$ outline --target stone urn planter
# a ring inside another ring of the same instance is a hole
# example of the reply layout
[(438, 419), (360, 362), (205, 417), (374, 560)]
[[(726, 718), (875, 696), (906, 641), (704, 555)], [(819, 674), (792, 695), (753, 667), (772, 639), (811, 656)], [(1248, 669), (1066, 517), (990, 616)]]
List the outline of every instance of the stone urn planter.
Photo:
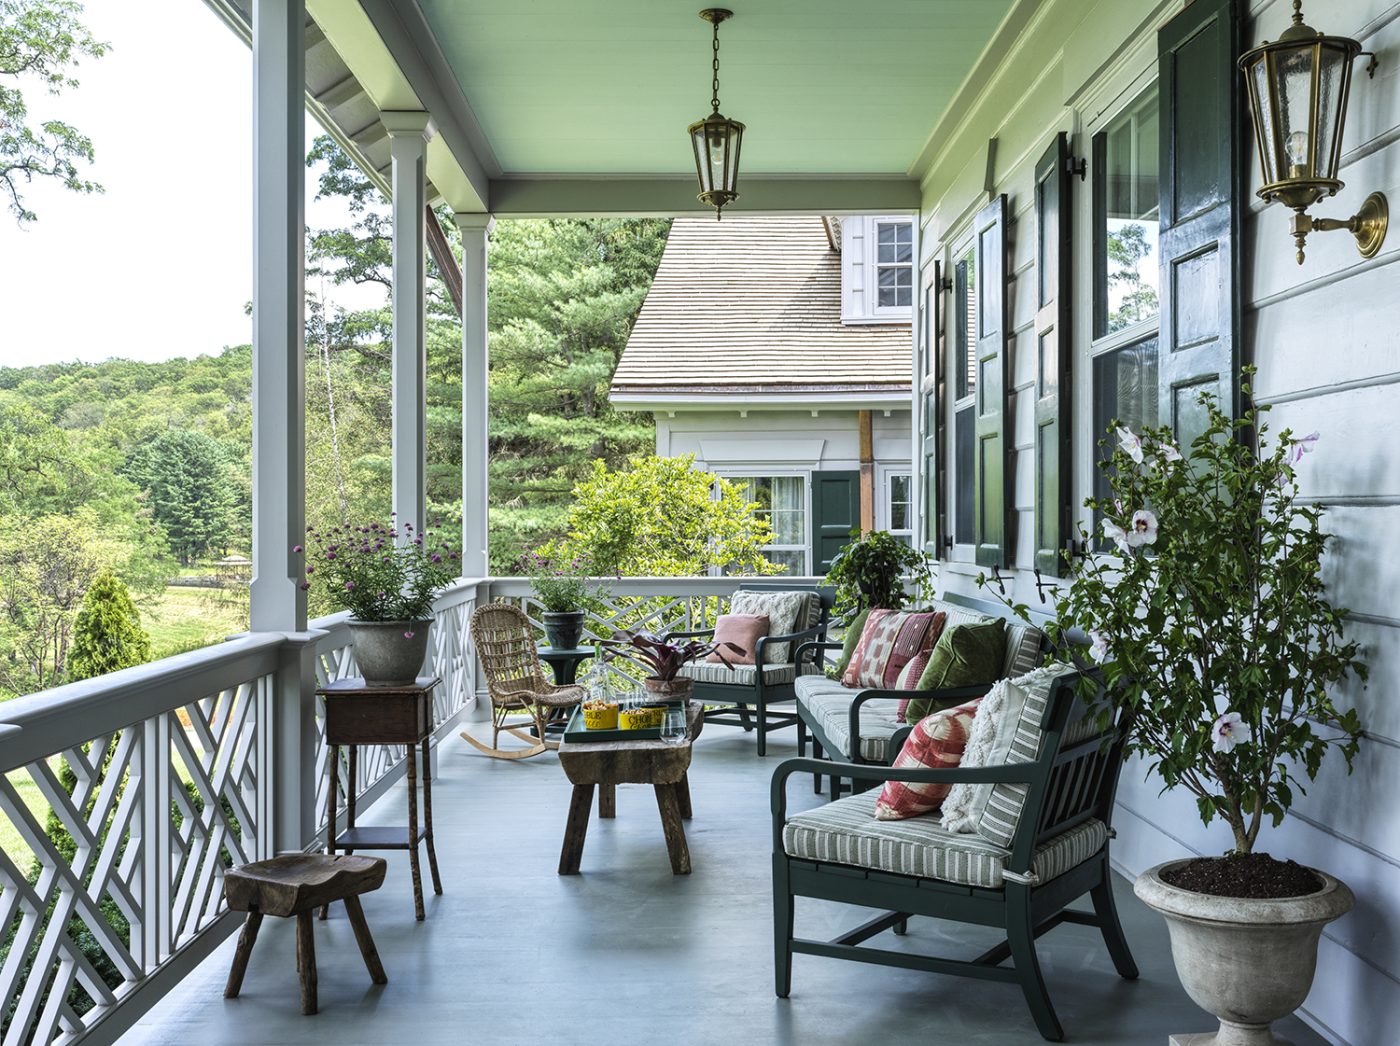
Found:
[(1318, 942), (1322, 927), (1352, 909), (1355, 897), (1344, 883), (1313, 868), (1324, 885), (1314, 893), (1291, 898), (1265, 899), (1222, 897), (1182, 889), (1162, 880), (1160, 872), (1185, 862), (1179, 861), (1160, 864), (1138, 876), (1133, 891), (1146, 904), (1163, 915), (1167, 921), (1175, 966), (1185, 990), (1197, 1004), (1218, 1018), (1221, 1026), (1214, 1035), (1173, 1035), (1170, 1043), (1182, 1046), (1276, 1046), (1280, 1041), (1270, 1033), (1271, 1022), (1291, 1014), (1307, 998), (1315, 971)]
[(650, 697), (656, 700), (669, 702), (688, 701), (693, 693), (694, 685), (694, 680), (682, 677), (665, 680), (655, 677), (646, 677), (643, 681), (643, 685)]
[(389, 687), (411, 685), (419, 674), (425, 660), (431, 621), (362, 621), (351, 619), (348, 623), (351, 633), (355, 658), (360, 674), (369, 686)]
[(582, 610), (570, 611), (545, 611), (541, 617), (547, 641), (552, 648), (569, 650), (577, 649), (582, 637), (586, 613)]

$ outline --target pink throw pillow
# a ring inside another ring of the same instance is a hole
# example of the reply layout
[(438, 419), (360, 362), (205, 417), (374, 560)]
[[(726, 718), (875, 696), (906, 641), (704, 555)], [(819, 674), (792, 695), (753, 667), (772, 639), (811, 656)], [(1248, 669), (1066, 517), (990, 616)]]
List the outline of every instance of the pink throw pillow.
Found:
[(885, 609), (875, 609), (870, 612), (842, 681), (846, 687), (911, 690), (915, 689), (946, 621), (946, 613), (906, 613)]
[[(713, 641), (717, 643), (732, 642), (743, 650), (742, 655), (726, 648), (724, 652), (724, 660), (736, 665), (754, 665), (757, 640), (768, 635), (770, 627), (770, 616), (763, 615), (725, 614), (716, 619)], [(721, 663), (720, 653), (716, 651), (707, 655), (706, 662)]]
[[(978, 705), (982, 699), (978, 698), (965, 704), (937, 712), (918, 721), (892, 765), (896, 769), (946, 769), (960, 765)], [(886, 781), (876, 803), (876, 819), (889, 820), (913, 818), (939, 807), (951, 788), (950, 783), (911, 783)]]

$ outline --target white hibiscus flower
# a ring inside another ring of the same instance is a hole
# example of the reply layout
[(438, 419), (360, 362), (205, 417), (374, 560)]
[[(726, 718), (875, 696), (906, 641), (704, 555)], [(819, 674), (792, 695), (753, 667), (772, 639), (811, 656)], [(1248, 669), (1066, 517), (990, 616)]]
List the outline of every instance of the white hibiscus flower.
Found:
[(1109, 639), (1107, 634), (1097, 631), (1091, 631), (1089, 634), (1091, 639), (1090, 654), (1094, 661), (1098, 663), (1104, 663), (1109, 658)]
[(1158, 535), (1158, 521), (1156, 515), (1146, 509), (1139, 509), (1133, 513), (1130, 525), (1126, 534), (1126, 541), (1129, 547), (1137, 547), (1154, 544)]
[(1291, 462), (1296, 465), (1306, 453), (1313, 452), (1321, 435), (1317, 430), (1308, 435), (1298, 439), (1291, 450)]
[(1102, 523), (1102, 529), (1105, 537), (1113, 541), (1120, 551), (1127, 553), (1131, 548), (1128, 534), (1125, 529), (1117, 525), (1110, 519), (1105, 518)]
[(1227, 712), (1216, 719), (1212, 727), (1213, 747), (1216, 752), (1229, 753), (1235, 746), (1252, 740), (1252, 728), (1244, 722), (1239, 712)]
[(1120, 426), (1116, 429), (1120, 448), (1126, 453), (1137, 463), (1142, 464), (1144, 457), (1142, 439), (1127, 428)]

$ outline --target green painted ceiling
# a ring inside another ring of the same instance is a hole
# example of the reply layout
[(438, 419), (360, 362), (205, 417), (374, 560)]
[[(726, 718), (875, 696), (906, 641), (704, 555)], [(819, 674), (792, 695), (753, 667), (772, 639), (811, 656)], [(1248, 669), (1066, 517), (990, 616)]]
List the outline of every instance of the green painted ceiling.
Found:
[[(703, 0), (418, 0), (505, 173), (693, 174), (685, 127), (709, 112), (710, 27), (697, 16)], [(731, 0), (735, 16), (720, 27), (722, 112), (747, 124), (742, 160), (743, 173), (906, 175), (936, 122), (1012, 4), (1005, 0)]]

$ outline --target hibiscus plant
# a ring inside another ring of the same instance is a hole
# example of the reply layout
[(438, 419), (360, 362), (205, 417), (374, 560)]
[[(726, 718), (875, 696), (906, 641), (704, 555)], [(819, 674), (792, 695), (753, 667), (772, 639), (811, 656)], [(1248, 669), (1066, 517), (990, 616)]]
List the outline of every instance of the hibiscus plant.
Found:
[(1232, 421), (1206, 396), (1201, 397), (1210, 422), (1183, 455), (1167, 428), (1138, 432), (1112, 427), (1100, 466), (1112, 494), (1087, 500), (1106, 540), (1078, 563), (1056, 599), (1057, 631), (1083, 629), (1115, 701), (1126, 704), (1130, 720), (1127, 752), (1143, 755), (1168, 788), (1182, 787), (1194, 794), (1204, 823), (1219, 815), (1232, 829), (1236, 853), (1251, 853), (1265, 817), (1277, 825), (1298, 793), (1314, 778), (1329, 747), (1339, 749), (1350, 768), (1362, 732), (1354, 709), (1339, 710), (1333, 695), (1346, 676), (1366, 677), (1356, 643), (1344, 637), (1346, 612), (1326, 599), (1322, 565), (1329, 535), (1321, 529), (1324, 507), (1300, 496), (1295, 470), (1318, 436), (1295, 437), (1288, 429), (1267, 443), (1261, 408)]

